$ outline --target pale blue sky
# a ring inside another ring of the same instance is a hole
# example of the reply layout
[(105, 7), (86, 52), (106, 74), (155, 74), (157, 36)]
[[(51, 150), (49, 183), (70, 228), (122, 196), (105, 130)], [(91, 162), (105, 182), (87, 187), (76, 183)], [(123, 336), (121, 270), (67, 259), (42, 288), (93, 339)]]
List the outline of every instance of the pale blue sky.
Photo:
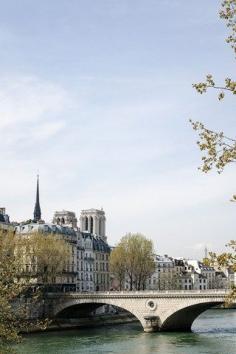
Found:
[(227, 32), (224, 23), (217, 17), (220, 1), (192, 0), (80, 0), (0, 1), (0, 122), (1, 163), (0, 178), (1, 186), (0, 204), (6, 207), (12, 220), (23, 220), (32, 217), (35, 195), (36, 173), (40, 170), (41, 206), (44, 220), (50, 221), (55, 210), (65, 209), (75, 211), (78, 216), (81, 209), (103, 207), (107, 215), (107, 230), (109, 242), (114, 245), (124, 233), (139, 231), (153, 239), (158, 253), (166, 253), (175, 256), (201, 257), (205, 244), (215, 250), (221, 250), (226, 242), (236, 236), (234, 231), (236, 206), (228, 201), (236, 191), (234, 168), (229, 168), (221, 177), (214, 173), (204, 176), (197, 169), (201, 158), (195, 143), (196, 137), (187, 121), (200, 119), (214, 129), (225, 129), (227, 134), (235, 136), (235, 99), (227, 96), (224, 102), (218, 102), (213, 92), (200, 97), (191, 87), (193, 82), (198, 82), (208, 73), (215, 74), (219, 82), (235, 71), (235, 61), (232, 51), (224, 41)]

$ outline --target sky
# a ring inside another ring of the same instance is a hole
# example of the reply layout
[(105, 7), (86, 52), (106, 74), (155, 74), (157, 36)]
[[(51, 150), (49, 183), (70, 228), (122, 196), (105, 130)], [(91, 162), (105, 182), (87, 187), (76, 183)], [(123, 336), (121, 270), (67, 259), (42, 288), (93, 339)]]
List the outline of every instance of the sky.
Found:
[(201, 162), (201, 155), (196, 144), (197, 137), (189, 123), (189, 119), (200, 120), (214, 130), (223, 130), (229, 135), (235, 137), (235, 98), (228, 95), (223, 102), (218, 102), (215, 91), (201, 96), (194, 91), (192, 84), (200, 81), (209, 73), (214, 74), (217, 84), (233, 73), (235, 68), (234, 54), (225, 41), (228, 29), (218, 15), (220, 1), (190, 0), (20, 0), (0, 1), (0, 144), (1, 154), (0, 177), (0, 206), (5, 206), (12, 221), (20, 221), (32, 218), (35, 200), (36, 176), (39, 170), (40, 178), (40, 198), (43, 220), (51, 221), (55, 210), (74, 210), (79, 218), (80, 209), (103, 207), (106, 213), (108, 242), (114, 246), (126, 232), (140, 232), (153, 241), (157, 253), (190, 258), (203, 257), (205, 246), (214, 251), (223, 251), (226, 243), (231, 239), (235, 239), (235, 225), (236, 205), (229, 201), (236, 190), (234, 165), (229, 167), (220, 176), (214, 171), (206, 175), (197, 170)]

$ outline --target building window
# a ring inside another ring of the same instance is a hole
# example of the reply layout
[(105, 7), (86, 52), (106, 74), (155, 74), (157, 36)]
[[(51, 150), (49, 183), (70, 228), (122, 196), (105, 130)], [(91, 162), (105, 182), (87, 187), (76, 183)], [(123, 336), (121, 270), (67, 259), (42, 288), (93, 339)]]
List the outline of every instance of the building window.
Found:
[(101, 237), (102, 233), (102, 222), (100, 218), (99, 220), (99, 234)]
[(90, 231), (93, 235), (93, 217), (90, 217)]
[(86, 215), (85, 220), (85, 231), (88, 231), (88, 218)]

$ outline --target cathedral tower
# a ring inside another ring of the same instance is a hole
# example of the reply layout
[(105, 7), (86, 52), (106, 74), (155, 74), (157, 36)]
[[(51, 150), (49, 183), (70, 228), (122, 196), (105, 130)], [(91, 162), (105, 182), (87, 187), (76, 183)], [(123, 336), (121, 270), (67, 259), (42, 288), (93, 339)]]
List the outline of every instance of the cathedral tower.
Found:
[(88, 210), (83, 210), (81, 211), (80, 222), (80, 227), (82, 232), (88, 232), (94, 235), (99, 237), (105, 242), (107, 242), (106, 231), (106, 221), (105, 212), (101, 209), (102, 210), (94, 209), (86, 209)]

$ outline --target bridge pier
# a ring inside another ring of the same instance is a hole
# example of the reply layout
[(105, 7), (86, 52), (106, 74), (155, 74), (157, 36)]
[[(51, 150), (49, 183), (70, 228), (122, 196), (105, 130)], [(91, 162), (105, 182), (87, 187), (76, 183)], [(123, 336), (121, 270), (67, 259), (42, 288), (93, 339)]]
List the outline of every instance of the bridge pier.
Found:
[(158, 316), (150, 315), (146, 315), (148, 316), (144, 316), (144, 322), (143, 326), (144, 332), (149, 333), (153, 332), (157, 332), (159, 330), (160, 326), (160, 320)]

